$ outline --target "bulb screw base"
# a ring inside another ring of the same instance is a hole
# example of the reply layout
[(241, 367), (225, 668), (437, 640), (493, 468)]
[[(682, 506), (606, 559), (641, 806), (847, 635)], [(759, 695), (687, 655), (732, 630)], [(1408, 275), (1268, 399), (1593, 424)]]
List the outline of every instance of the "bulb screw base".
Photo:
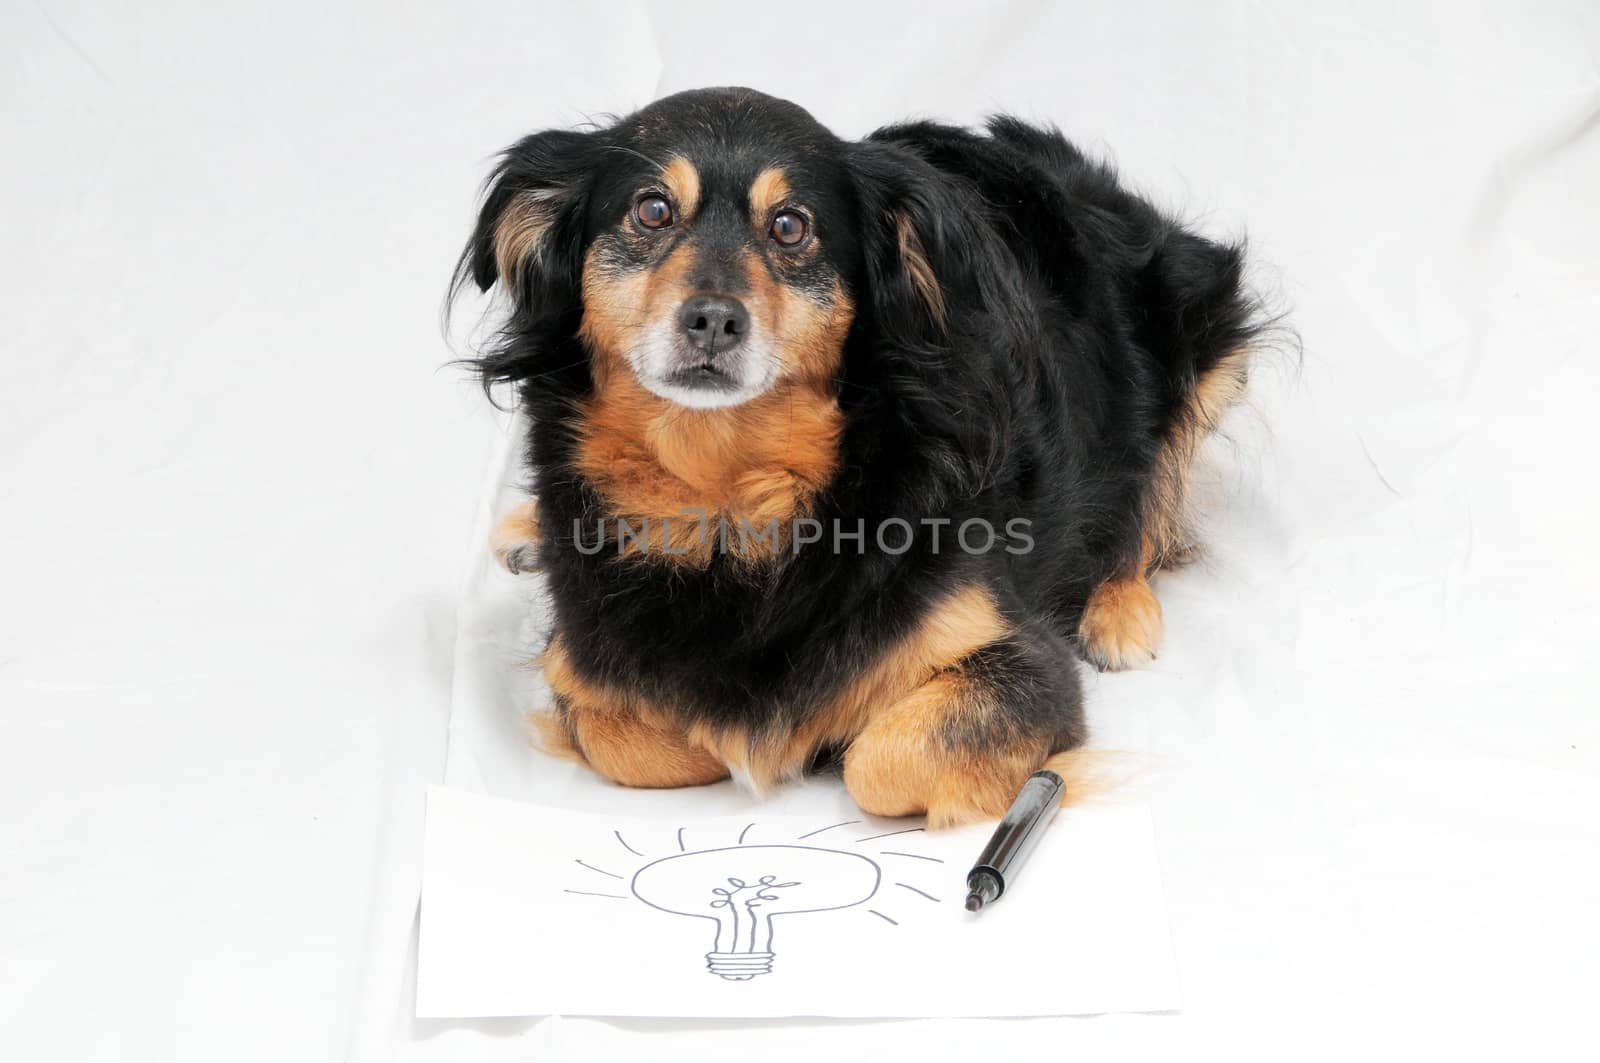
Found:
[(714, 951), (706, 954), (707, 966), (710, 972), (728, 980), (744, 981), (759, 975), (771, 972), (774, 954), (770, 952), (720, 952)]

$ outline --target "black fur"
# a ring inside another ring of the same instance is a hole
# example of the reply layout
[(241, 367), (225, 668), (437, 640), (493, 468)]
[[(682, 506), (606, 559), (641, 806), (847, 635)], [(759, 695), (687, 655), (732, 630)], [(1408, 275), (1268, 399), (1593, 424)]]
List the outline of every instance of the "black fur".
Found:
[[(1199, 375), (1256, 336), (1255, 307), (1242, 286), (1242, 251), (1198, 236), (1118, 184), (1115, 175), (1054, 132), (1001, 116), (980, 133), (926, 122), (888, 127), (855, 144), (836, 139), (796, 106), (743, 90), (705, 90), (677, 95), (599, 130), (534, 134), (507, 151), (493, 176), (477, 228), (457, 277), (486, 289), (498, 280), (492, 238), (504, 204), (520, 189), (554, 189), (550, 237), (521, 276), (500, 341), (478, 363), (486, 382), (513, 381), (532, 425), (527, 454), (541, 513), (540, 559), (550, 581), (556, 625), (584, 675), (636, 690), (690, 718), (783, 729), (815, 711), (951, 589), (975, 583), (991, 589), (1016, 633), (967, 662), (1001, 691), (998, 715), (946, 740), (981, 751), (1025, 735), (1046, 735), (1056, 751), (1085, 739), (1072, 642), (1089, 593), (1105, 579), (1138, 563), (1142, 507), (1159, 449)], [(870, 528), (894, 516), (920, 527), (911, 551), (891, 557), (868, 540), (864, 554), (811, 545), (758, 572), (717, 557), (704, 569), (585, 556), (573, 547), (573, 527), (594, 529), (601, 501), (571, 465), (573, 403), (591, 389), (587, 353), (579, 339), (583, 254), (599, 233), (614, 225), (650, 161), (678, 151), (739, 167), (776, 159), (809, 188), (827, 261), (857, 305), (836, 387), (847, 418), (840, 473), (819, 501), (816, 518)], [(949, 550), (954, 528), (975, 516), (1002, 528), (1017, 517), (1030, 521), (1031, 552)], [(895, 216), (908, 217), (946, 297), (943, 323), (916, 289), (900, 255)], [(949, 518), (937, 554), (922, 518)]]

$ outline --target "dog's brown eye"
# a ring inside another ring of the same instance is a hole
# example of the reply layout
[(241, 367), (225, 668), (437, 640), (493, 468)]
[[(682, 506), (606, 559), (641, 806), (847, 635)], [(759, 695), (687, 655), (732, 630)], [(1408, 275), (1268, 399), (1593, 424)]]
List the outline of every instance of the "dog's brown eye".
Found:
[(769, 231), (772, 239), (786, 247), (793, 247), (799, 244), (805, 239), (807, 232), (807, 222), (804, 216), (794, 211), (781, 211), (774, 217)]
[(635, 208), (635, 215), (640, 224), (649, 229), (660, 229), (670, 225), (673, 219), (671, 206), (664, 197), (656, 196), (646, 196), (638, 201)]

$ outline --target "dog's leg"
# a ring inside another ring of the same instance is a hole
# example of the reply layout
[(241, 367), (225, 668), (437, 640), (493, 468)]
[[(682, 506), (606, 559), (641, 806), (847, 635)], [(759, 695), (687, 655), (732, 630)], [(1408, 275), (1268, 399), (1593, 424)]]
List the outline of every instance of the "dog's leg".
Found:
[(1089, 598), (1080, 623), (1079, 636), (1082, 651), (1087, 660), (1102, 670), (1123, 670), (1147, 663), (1154, 658), (1162, 637), (1164, 625), (1161, 606), (1150, 584), (1141, 572), (1111, 578), (1100, 585)]
[(664, 723), (653, 722), (615, 706), (565, 702), (559, 715), (577, 751), (596, 772), (622, 785), (646, 788), (669, 788), (710, 784), (730, 777), (728, 767), (703, 748), (691, 745), (682, 731)]
[(860, 808), (874, 815), (899, 816), (926, 813), (931, 828), (1002, 816), (1028, 775), (1042, 766), (1050, 755), (1080, 745), (1084, 736), (1077, 680), (1067, 647), (1054, 638), (1014, 636), (977, 652), (937, 674), (875, 716), (850, 745), (844, 756), (844, 782)]
[(490, 545), (496, 559), (509, 573), (520, 574), (535, 571), (538, 567), (537, 553), (539, 527), (536, 499), (518, 505), (503, 517), (491, 535)]
[(603, 776), (625, 786), (661, 788), (709, 784), (729, 777), (728, 767), (704, 748), (691, 742), (683, 729), (630, 694), (585, 679), (576, 673), (559, 638), (552, 642), (541, 659), (544, 673), (557, 700), (556, 727), (542, 728), (546, 742), (565, 742), (564, 746), (550, 751), (582, 760)]
[(1161, 607), (1148, 580), (1155, 571), (1179, 567), (1191, 560), (1198, 550), (1186, 511), (1190, 476), (1202, 443), (1218, 427), (1227, 411), (1242, 399), (1247, 382), (1251, 351), (1245, 347), (1225, 355), (1203, 373), (1168, 427), (1143, 502), (1140, 555), (1136, 568), (1106, 580), (1089, 597), (1080, 623), (1079, 638), (1083, 656), (1102, 670), (1124, 670), (1152, 661), (1162, 638), (1164, 624)]

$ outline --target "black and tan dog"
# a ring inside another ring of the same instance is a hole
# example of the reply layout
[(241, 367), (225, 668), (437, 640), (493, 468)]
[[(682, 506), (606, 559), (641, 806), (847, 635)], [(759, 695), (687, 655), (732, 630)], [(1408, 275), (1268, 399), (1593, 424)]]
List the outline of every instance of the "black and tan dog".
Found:
[(675, 787), (735, 777), (761, 788), (834, 756), (862, 809), (887, 816), (926, 812), (935, 826), (1000, 814), (1027, 773), (1086, 740), (1074, 649), (1102, 668), (1128, 668), (1155, 654), (1163, 620), (1148, 577), (1191, 550), (1182, 514), (1187, 473), (1198, 444), (1240, 394), (1260, 324), (1241, 282), (1242, 253), (1186, 231), (1052, 131), (997, 117), (982, 134), (935, 124), (894, 125), (856, 143), (837, 139), (798, 106), (740, 88), (676, 94), (602, 129), (536, 133), (508, 149), (495, 172), (457, 280), (505, 290), (510, 310), (498, 343), (477, 363), (487, 382), (514, 381), (531, 424), (527, 453), (536, 499), (502, 523), (496, 545), (512, 569), (542, 567), (553, 597), (554, 629), (542, 663), (556, 700), (552, 738), (606, 777), (632, 786)]

